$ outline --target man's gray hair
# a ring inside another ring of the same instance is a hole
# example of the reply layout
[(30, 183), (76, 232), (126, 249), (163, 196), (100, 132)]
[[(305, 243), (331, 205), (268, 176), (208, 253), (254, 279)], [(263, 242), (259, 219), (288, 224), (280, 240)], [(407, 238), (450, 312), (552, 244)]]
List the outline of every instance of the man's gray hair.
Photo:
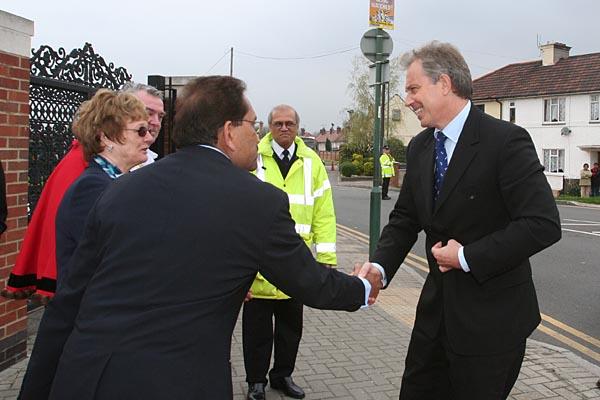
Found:
[(284, 104), (281, 104), (276, 106), (269, 112), (268, 117), (268, 124), (271, 126), (273, 113), (276, 111), (283, 110), (291, 110), (294, 112), (295, 116), (296, 124), (299, 125), (300, 120), (299, 115), (296, 110), (292, 107), (288, 105)]
[(420, 60), (425, 73), (435, 84), (443, 73), (449, 76), (452, 84), (453, 92), (460, 97), (470, 99), (472, 95), (472, 80), (469, 68), (465, 60), (456, 47), (449, 43), (444, 43), (437, 41), (432, 41), (417, 49), (414, 49), (402, 55), (400, 62), (402, 68), (407, 69), (415, 60)]
[(137, 83), (133, 81), (127, 81), (120, 90), (121, 92), (126, 93), (135, 94), (136, 92), (143, 91), (150, 95), (158, 98), (163, 99), (163, 95), (161, 91), (150, 85), (145, 84), (141, 83)]

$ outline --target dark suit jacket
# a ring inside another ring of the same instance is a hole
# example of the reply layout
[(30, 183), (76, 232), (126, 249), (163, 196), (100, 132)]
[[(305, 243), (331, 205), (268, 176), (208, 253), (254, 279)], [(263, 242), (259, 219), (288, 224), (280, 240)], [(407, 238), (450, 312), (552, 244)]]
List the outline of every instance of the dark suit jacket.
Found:
[[(472, 107), (451, 159), (439, 197), (434, 208), (432, 195), (434, 147), (433, 129), (426, 129), (413, 139), (407, 149), (407, 170), (398, 200), (383, 231), (372, 261), (380, 263), (384, 267), (389, 282), (413, 245), (420, 230), (426, 231), (426, 251), (430, 269), (418, 303), (415, 327), (431, 337), (437, 335), (442, 319), (451, 348), (459, 354), (483, 355), (506, 351), (524, 340), (540, 322), (540, 316), (528, 258), (560, 239), (561, 232), (558, 211), (529, 134), (522, 128), (482, 113), (477, 107)], [(455, 270), (442, 274), (431, 253), (431, 247), (438, 241), (446, 242), (453, 238), (464, 246), (464, 254), (472, 272)]]
[(56, 247), (57, 269), (57, 287), (62, 283), (68, 263), (74, 252), (83, 234), (86, 220), (89, 213), (96, 201), (107, 186), (111, 183), (112, 179), (97, 163), (92, 161), (84, 171), (73, 183), (65, 193), (57, 211), (56, 220)]
[(121, 177), (104, 192), (90, 213), (84, 235), (73, 257), (63, 286), (46, 310), (22, 387), (22, 399), (64, 399), (226, 399), (232, 397), (230, 362), (231, 335), (243, 300), (258, 271), (288, 294), (311, 307), (356, 311), (364, 302), (364, 287), (359, 279), (318, 265), (303, 241), (295, 232), (286, 194), (234, 165), (216, 150), (193, 146), (181, 150), (156, 163)]

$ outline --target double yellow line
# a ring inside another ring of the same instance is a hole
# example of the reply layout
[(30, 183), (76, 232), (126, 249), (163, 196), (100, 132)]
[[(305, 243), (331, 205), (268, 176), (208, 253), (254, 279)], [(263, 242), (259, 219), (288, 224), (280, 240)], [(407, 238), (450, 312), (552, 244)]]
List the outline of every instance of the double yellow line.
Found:
[[(566, 324), (547, 315), (541, 313), (542, 323), (538, 326), (537, 330), (547, 335), (564, 344), (569, 348), (574, 349), (600, 363), (600, 340), (593, 337)], [(341, 224), (337, 224), (338, 233), (352, 238), (366, 244), (369, 244), (369, 236), (363, 233)], [(427, 260), (412, 253), (409, 253), (404, 261), (404, 264), (429, 274), (429, 272)]]

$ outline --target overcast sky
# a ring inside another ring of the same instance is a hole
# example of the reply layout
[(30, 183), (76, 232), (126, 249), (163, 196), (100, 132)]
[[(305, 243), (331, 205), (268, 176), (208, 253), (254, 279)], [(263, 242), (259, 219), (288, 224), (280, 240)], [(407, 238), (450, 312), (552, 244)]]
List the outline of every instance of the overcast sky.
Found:
[[(248, 95), (260, 119), (265, 119), (272, 106), (282, 103), (293, 105), (300, 114), (302, 127), (314, 132), (331, 124), (341, 125), (352, 105), (347, 89), (352, 58), (360, 54), (359, 43), (362, 35), (368, 28), (368, 0), (234, 0), (204, 1), (169, 0), (164, 2), (125, 0), (81, 1), (52, 0), (3, 0), (0, 9), (33, 20), (35, 24), (34, 49), (43, 44), (69, 51), (90, 41), (97, 53), (116, 65), (126, 67), (136, 81), (146, 82), (148, 74), (171, 76), (186, 75), (229, 74), (229, 48), (234, 47), (234, 74), (248, 83)], [(395, 30), (389, 31), (394, 42), (394, 56), (434, 39), (453, 43), (463, 52), (474, 78), (509, 63), (539, 59), (537, 36), (541, 42), (557, 41), (572, 46), (571, 55), (600, 52), (597, 30), (600, 0), (508, 0), (500, 1), (466, 0), (443, 1), (429, 0), (414, 1), (396, 0)], [(333, 55), (319, 58), (313, 57), (325, 54)]]

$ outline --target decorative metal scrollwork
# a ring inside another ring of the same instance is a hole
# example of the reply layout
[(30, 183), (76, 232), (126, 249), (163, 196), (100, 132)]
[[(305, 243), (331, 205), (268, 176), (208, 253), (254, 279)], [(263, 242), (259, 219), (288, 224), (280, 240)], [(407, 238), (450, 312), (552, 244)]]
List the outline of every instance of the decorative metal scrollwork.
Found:
[(69, 82), (97, 88), (104, 87), (116, 90), (120, 88), (126, 82), (131, 80), (131, 76), (124, 67), (115, 68), (112, 62), (107, 64), (101, 56), (95, 53), (90, 43), (86, 43), (82, 49), (73, 49), (68, 55), (62, 46), (56, 51), (49, 46), (42, 45), (38, 50), (32, 49), (31, 66), (31, 75)]
[(68, 55), (62, 47), (56, 51), (48, 46), (41, 46), (38, 50), (32, 49), (31, 66), (30, 98), (29, 187), (29, 216), (32, 215), (44, 185), (53, 170), (69, 148), (74, 136), (71, 130), (71, 124), (74, 114), (83, 101), (87, 100), (96, 88), (104, 87), (114, 90), (120, 89), (131, 77), (123, 67), (115, 68), (113, 63), (107, 64), (102, 57), (95, 53), (91, 44), (87, 43), (82, 49), (74, 49)]

